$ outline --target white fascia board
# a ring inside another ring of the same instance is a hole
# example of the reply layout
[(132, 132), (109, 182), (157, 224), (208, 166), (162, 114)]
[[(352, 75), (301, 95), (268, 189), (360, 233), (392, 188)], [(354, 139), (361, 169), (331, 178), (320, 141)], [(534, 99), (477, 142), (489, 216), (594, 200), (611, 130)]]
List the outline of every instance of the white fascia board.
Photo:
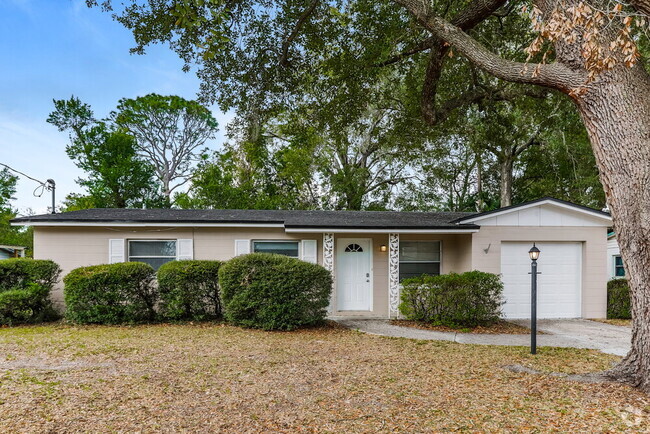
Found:
[(487, 219), (530, 208), (545, 205), (551, 205), (555, 206), (576, 212), (588, 215), (592, 217), (600, 219), (608, 223), (612, 223), (612, 218), (596, 212), (586, 210), (581, 208), (551, 200), (544, 200), (546, 201), (532, 203), (510, 208), (506, 210), (493, 212), (485, 215), (475, 217), (471, 217), (462, 220), (458, 220), (459, 223), (475, 223)]
[(479, 231), (479, 229), (401, 229), (397, 228), (393, 229), (369, 229), (333, 228), (306, 228), (292, 227), (285, 230), (288, 233), (372, 233), (387, 234), (392, 233), (411, 234), (454, 234), (475, 233)]
[(101, 222), (64, 222), (40, 221), (38, 222), (25, 222), (11, 223), (12, 226), (36, 226), (59, 227), (218, 227), (244, 227), (267, 228), (284, 228), (284, 224), (268, 224), (246, 223), (180, 223), (176, 222), (162, 223), (149, 223)]

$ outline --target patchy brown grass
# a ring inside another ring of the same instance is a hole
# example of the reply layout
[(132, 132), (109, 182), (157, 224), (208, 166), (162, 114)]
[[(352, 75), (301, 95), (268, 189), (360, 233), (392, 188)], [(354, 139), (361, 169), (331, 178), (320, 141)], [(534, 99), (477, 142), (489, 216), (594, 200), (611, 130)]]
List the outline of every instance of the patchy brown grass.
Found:
[(632, 319), (590, 319), (593, 321), (609, 324), (617, 326), (624, 326), (631, 327), (632, 323)]
[[(379, 432), (468, 431), (585, 432), (642, 431), (650, 429), (648, 397), (626, 386), (608, 383), (594, 384), (576, 382), (546, 374), (551, 372), (582, 373), (606, 369), (619, 359), (590, 350), (542, 348), (537, 356), (531, 356), (525, 347), (496, 347), (378, 337), (333, 327), (282, 333), (245, 330), (226, 325), (159, 325), (132, 327), (76, 327), (61, 325), (0, 329), (0, 432), (174, 432), (179, 431), (202, 432)], [(513, 372), (502, 367), (517, 364), (543, 373)]]
[(480, 326), (468, 328), (459, 327), (457, 328), (439, 325), (435, 325), (425, 322), (405, 320), (391, 320), (391, 324), (399, 326), (409, 327), (427, 330), (446, 332), (481, 334), (530, 334), (530, 329), (529, 328), (513, 323), (504, 320), (500, 320), (494, 324), (489, 326)]

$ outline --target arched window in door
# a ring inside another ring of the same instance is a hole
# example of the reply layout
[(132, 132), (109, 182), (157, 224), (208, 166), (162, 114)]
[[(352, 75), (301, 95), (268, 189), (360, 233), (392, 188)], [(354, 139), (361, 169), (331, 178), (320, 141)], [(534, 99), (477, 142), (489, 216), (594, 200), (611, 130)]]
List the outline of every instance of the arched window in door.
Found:
[(351, 244), (349, 244), (345, 249), (344, 251), (347, 252), (363, 252), (363, 248), (359, 245), (355, 243)]

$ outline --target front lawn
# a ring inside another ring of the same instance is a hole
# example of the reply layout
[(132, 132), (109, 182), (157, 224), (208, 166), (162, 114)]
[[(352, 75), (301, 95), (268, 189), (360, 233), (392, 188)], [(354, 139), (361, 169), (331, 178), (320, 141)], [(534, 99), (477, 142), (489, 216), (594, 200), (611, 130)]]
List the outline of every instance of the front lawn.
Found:
[(259, 431), (400, 432), (454, 430), (481, 431), (561, 431), (568, 432), (638, 430), (650, 430), (648, 397), (624, 385), (576, 382), (554, 376), (511, 372), (502, 366), (519, 364), (544, 372), (580, 373), (605, 369), (618, 358), (587, 350), (542, 349), (536, 358), (527, 354), (527, 348), (474, 346), (443, 342), (376, 337), (334, 327), (286, 333), (245, 330), (225, 325), (161, 325), (130, 327), (79, 327), (51, 325), (0, 329), (0, 432), (153, 431), (216, 431), (251, 432)]

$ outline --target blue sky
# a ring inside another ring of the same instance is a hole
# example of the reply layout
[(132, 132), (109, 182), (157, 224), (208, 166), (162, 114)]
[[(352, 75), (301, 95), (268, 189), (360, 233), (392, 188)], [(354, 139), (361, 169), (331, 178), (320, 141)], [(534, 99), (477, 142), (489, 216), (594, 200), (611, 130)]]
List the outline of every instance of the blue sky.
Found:
[[(166, 46), (151, 47), (145, 56), (129, 55), (129, 50), (134, 44), (131, 33), (98, 9), (87, 9), (84, 0), (0, 0), (0, 15), (2, 19), (0, 30), (2, 65), (0, 69), (0, 161), (39, 179), (53, 178), (56, 182), (59, 201), (68, 193), (81, 190), (75, 183), (75, 179), (84, 175), (65, 154), (67, 134), (59, 132), (45, 120), (53, 108), (52, 99), (65, 99), (75, 95), (91, 105), (97, 117), (103, 117), (114, 108), (121, 97), (131, 98), (151, 93), (179, 95), (189, 99), (195, 98), (199, 83), (193, 72), (185, 73), (181, 71), (182, 61)], [(37, 184), (20, 178), (14, 206), (24, 213), (30, 208), (37, 213), (45, 212), (51, 200), (47, 197), (35, 198), (32, 193)], [(214, 111), (222, 132), (230, 116)], [(221, 135), (209, 145), (215, 149), (224, 140)]]

